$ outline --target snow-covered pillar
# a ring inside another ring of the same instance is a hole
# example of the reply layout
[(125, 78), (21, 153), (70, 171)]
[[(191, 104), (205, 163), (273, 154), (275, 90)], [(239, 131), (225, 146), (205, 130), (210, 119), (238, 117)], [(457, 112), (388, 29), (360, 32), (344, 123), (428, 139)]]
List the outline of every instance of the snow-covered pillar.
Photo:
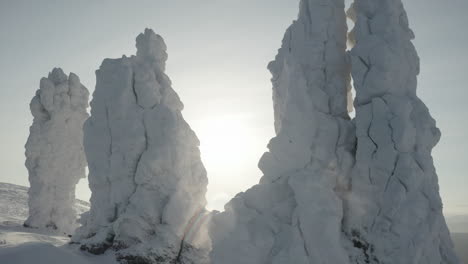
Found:
[(88, 117), (87, 111), (89, 94), (87, 89), (81, 84), (78, 76), (72, 73), (68, 76), (59, 68), (54, 68), (47, 78), (41, 78), (40, 87), (30, 104), (31, 112), (34, 118), (30, 131), (30, 135), (26, 144), (26, 164), (29, 174), (30, 187), (29, 192), (29, 216), (24, 225), (29, 227), (42, 228), (46, 227), (70, 234), (76, 229), (76, 214), (74, 210), (75, 198), (75, 187), (79, 180), (85, 177), (86, 160), (83, 149), (83, 124)]
[(264, 174), (260, 183), (244, 193), (239, 194), (225, 206), (225, 211), (213, 216), (211, 228), (212, 246), (211, 260), (213, 264), (268, 264), (293, 263), (297, 264), (328, 263), (348, 263), (348, 256), (342, 245), (341, 239), (342, 203), (341, 197), (347, 186), (347, 176), (353, 164), (354, 129), (347, 112), (347, 97), (350, 76), (346, 52), (346, 40), (347, 28), (343, 0), (301, 0), (298, 19), (287, 30), (276, 59), (268, 67), (272, 74), (275, 129), (277, 134), (268, 145), (269, 151), (260, 159), (259, 166)]
[(206, 172), (200, 158), (199, 141), (194, 133), (182, 117), (183, 104), (171, 86), (171, 82), (164, 72), (167, 58), (166, 46), (161, 36), (156, 35), (150, 28), (136, 38), (137, 55), (118, 59), (106, 59), (96, 73), (97, 83), (91, 104), (91, 116), (85, 125), (85, 150), (89, 165), (89, 181), (92, 192), (90, 213), (82, 218), (83, 227), (79, 229), (73, 240), (82, 244), (82, 248), (96, 254), (102, 253), (110, 247), (118, 251), (119, 259), (141, 263), (172, 263), (177, 259), (182, 260), (186, 254), (195, 254), (192, 246), (184, 240), (187, 227), (204, 209), (206, 203), (205, 196), (207, 185)]
[(459, 263), (453, 251), (453, 247), (443, 215), (437, 177), (430, 152), (440, 139), (440, 132), (424, 103), (416, 96), (417, 78), (419, 71), (419, 59), (411, 40), (415, 37), (408, 25), (407, 15), (400, 0), (356, 0), (349, 14), (356, 24), (353, 34), (355, 45), (351, 52), (352, 64), (352, 74), (356, 91), (355, 99), (357, 135), (358, 140), (355, 169), (352, 175), (352, 192), (349, 197), (349, 206), (346, 214), (345, 229), (354, 246), (354, 250), (350, 251), (352, 263), (417, 263), (421, 264), (442, 263), (452, 264)]

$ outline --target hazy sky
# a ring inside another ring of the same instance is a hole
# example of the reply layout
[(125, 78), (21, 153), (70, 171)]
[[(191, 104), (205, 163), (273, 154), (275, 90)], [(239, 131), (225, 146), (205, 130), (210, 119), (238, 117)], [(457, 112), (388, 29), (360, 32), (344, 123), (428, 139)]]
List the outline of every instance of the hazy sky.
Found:
[[(62, 67), (64, 71), (77, 73), (83, 83), (92, 93), (95, 85), (95, 73), (104, 58), (113, 58), (135, 54), (135, 38), (146, 26), (163, 36), (168, 46), (169, 59), (167, 73), (185, 105), (184, 116), (200, 138), (202, 155), (210, 181), (208, 199), (210, 208), (220, 208), (230, 197), (258, 182), (261, 173), (257, 168), (257, 163), (273, 133), (273, 120), (270, 75), (266, 68), (267, 63), (274, 58), (286, 28), (298, 13), (298, 0), (149, 0), (145, 1), (111, 0), (55, 0), (0, 0), (0, 85), (2, 89), (0, 100), (1, 143), (0, 160), (0, 180), (28, 186), (27, 172), (24, 166), (24, 147), (32, 119), (29, 109), (29, 102), (39, 85), (39, 80), (54, 67)], [(443, 137), (434, 154), (441, 190), (447, 214), (468, 214), (468, 140), (462, 140), (468, 133), (466, 102), (468, 95), (466, 82), (468, 71), (468, 15), (468, 0), (405, 0), (411, 26), (416, 34), (415, 44), (421, 58), (422, 71), (419, 80), (419, 94), (429, 107), (443, 133)], [(81, 181), (77, 191), (78, 197), (84, 199), (90, 197), (86, 181)]]

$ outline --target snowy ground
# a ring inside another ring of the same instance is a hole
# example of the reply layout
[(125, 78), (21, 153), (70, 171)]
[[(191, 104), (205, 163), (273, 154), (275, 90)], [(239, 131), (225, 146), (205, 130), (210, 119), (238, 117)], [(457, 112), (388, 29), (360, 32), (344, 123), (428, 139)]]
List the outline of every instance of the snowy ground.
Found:
[[(96, 256), (84, 253), (78, 250), (77, 246), (69, 245), (69, 238), (63, 235), (46, 230), (24, 228), (22, 224), (27, 215), (27, 187), (4, 183), (0, 183), (0, 263), (3, 264), (71, 264), (117, 264), (112, 254), (101, 256)], [(468, 264), (468, 233), (453, 233), (452, 235), (458, 254), (464, 263)], [(450, 228), (458, 230), (468, 230), (468, 217), (461, 217), (461, 216), (451, 221), (451, 217), (447, 218)], [(89, 206), (86, 202), (77, 200), (76, 206), (80, 213), (88, 210)]]
[(452, 233), (452, 238), (455, 244), (456, 251), (459, 257), (462, 261), (462, 263), (467, 264), (468, 264), (468, 233)]
[[(111, 254), (103, 256), (94, 256), (81, 252), (76, 245), (68, 245), (69, 237), (59, 233), (46, 230), (24, 228), (22, 225), (27, 216), (28, 211), (27, 206), (27, 189), (29, 188), (5, 183), (0, 183), (0, 264), (61, 264), (65, 263), (70, 264), (113, 264), (117, 263)], [(85, 202), (77, 200), (76, 207), (80, 214), (88, 209), (89, 205)]]

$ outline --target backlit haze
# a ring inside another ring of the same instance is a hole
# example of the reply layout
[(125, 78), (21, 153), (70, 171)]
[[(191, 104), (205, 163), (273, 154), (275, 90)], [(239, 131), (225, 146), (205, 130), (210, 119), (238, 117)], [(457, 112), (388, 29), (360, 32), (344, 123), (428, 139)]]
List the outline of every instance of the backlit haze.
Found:
[[(210, 183), (207, 197), (210, 209), (222, 209), (223, 205), (238, 192), (245, 190), (257, 182), (262, 175), (256, 166), (274, 132), (270, 74), (266, 68), (267, 63), (275, 57), (285, 30), (297, 15), (298, 0), (203, 0), (91, 1), (52, 1), (0, 0), (0, 48), (2, 55), (0, 62), (0, 79), (3, 93), (0, 99), (0, 111), (2, 147), (0, 154), (0, 181), (29, 186), (28, 176), (24, 163), (24, 147), (32, 120), (28, 105), (39, 84), (39, 80), (54, 67), (62, 67), (66, 73), (75, 72), (92, 94), (95, 84), (95, 73), (103, 59), (135, 54), (135, 37), (148, 26), (165, 39), (168, 49), (167, 73), (185, 106), (183, 115), (200, 139), (202, 158), (207, 170)], [(434, 154), (446, 215), (468, 214), (468, 154), (468, 140), (463, 140), (468, 134), (466, 115), (468, 53), (466, 49), (468, 30), (464, 29), (468, 24), (468, 0), (405, 0), (411, 26), (416, 34), (415, 44), (421, 59), (418, 93), (427, 105), (442, 131), (443, 137)], [(91, 194), (84, 179), (77, 188), (77, 197), (87, 200)]]

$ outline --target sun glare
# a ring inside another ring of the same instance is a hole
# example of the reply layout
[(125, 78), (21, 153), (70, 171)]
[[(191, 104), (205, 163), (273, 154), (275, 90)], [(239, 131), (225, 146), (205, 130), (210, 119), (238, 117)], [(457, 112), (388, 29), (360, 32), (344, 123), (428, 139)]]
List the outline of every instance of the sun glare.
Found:
[[(224, 205), (238, 193), (247, 189), (258, 182), (261, 175), (261, 171), (257, 167), (258, 160), (266, 149), (267, 141), (270, 135), (256, 125), (252, 116), (245, 114), (235, 114), (229, 115), (226, 114), (210, 116), (204, 119), (194, 120), (191, 127), (196, 133), (200, 141), (200, 145), (201, 157), (208, 174), (209, 182), (207, 196), (207, 209), (214, 210), (223, 211)], [(91, 195), (88, 185), (88, 178), (81, 180), (76, 187), (76, 195), (78, 199), (88, 200)]]
[(221, 115), (194, 122), (193, 127), (197, 134), (201, 142), (200, 148), (202, 160), (208, 172), (209, 183), (207, 196), (208, 204), (208, 209), (222, 210), (225, 203), (241, 190), (245, 190), (250, 186), (258, 182), (261, 175), (259, 170), (257, 174), (252, 175), (256, 170), (258, 159), (262, 153), (260, 152), (253, 152), (252, 149), (259, 149), (263, 152), (263, 148), (252, 148), (252, 146), (259, 144), (266, 145), (262, 137), (259, 141), (258, 133), (253, 125), (251, 124), (249, 116), (243, 115)]
[(242, 150), (243, 141), (248, 137), (248, 128), (240, 119), (233, 116), (228, 116), (224, 117), (216, 117), (211, 120), (207, 120), (203, 122), (200, 128), (197, 132), (201, 141), (201, 154), (204, 162), (216, 164), (216, 166), (222, 166), (234, 163), (241, 163), (243, 159)]

